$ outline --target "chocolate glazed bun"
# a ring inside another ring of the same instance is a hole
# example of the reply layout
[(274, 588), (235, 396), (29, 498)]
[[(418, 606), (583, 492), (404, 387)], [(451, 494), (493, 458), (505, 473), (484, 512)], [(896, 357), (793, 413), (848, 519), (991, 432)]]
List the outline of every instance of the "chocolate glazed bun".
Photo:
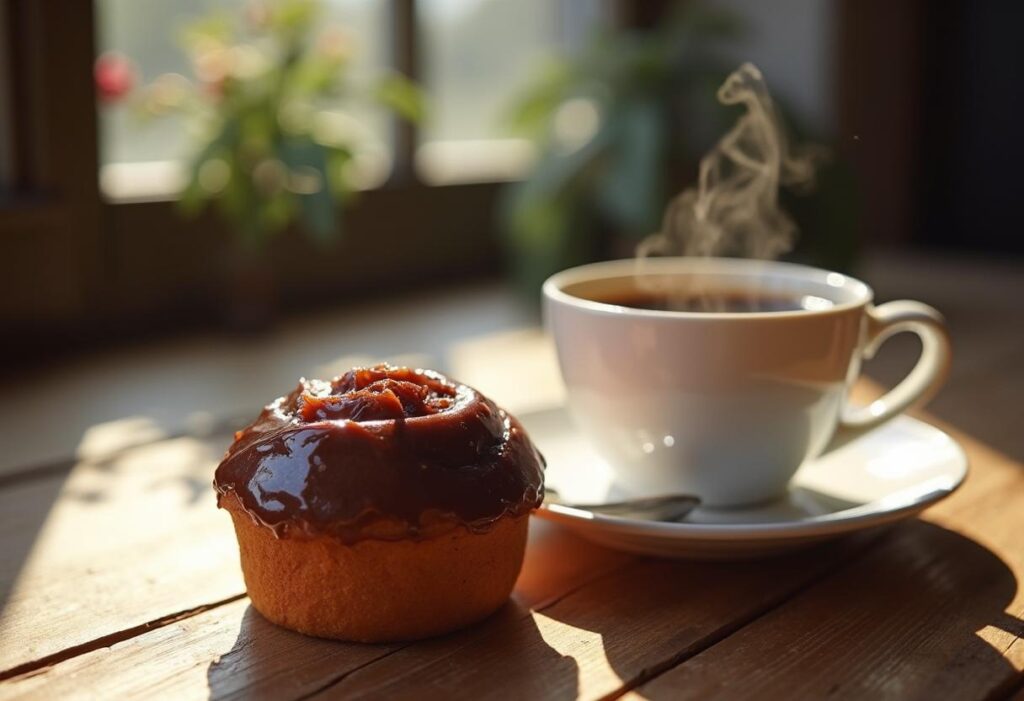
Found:
[(543, 499), (543, 461), (516, 419), (474, 390), (431, 371), (379, 366), (352, 370), (330, 382), (302, 380), (296, 390), (267, 406), (253, 424), (240, 432), (215, 473), (218, 504), (231, 513), (240, 547), (242, 567), (251, 602), (265, 617), (279, 624), (311, 635), (369, 642), (408, 640), (442, 633), (470, 624), (494, 612), (508, 597), (522, 564), (529, 514)]

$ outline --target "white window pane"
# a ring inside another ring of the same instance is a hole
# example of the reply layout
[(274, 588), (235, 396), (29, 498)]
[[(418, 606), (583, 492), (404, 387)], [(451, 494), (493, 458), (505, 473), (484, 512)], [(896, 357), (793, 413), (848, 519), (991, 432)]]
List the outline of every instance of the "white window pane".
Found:
[[(182, 29), (195, 19), (215, 10), (223, 10), (242, 21), (254, 3), (244, 0), (96, 0), (99, 52), (115, 51), (130, 57), (140, 74), (135, 83), (147, 84), (164, 73), (178, 73), (193, 81), (196, 77), (180, 41)], [(188, 156), (195, 145), (186, 129), (186, 122), (177, 114), (145, 120), (124, 102), (100, 107), (100, 165), (120, 167), (131, 178), (174, 171), (175, 164)], [(325, 16), (320, 33), (341, 31), (343, 39), (353, 53), (351, 80), (364, 84), (388, 65), (387, 4), (376, 0), (324, 0)], [(346, 101), (324, 106), (353, 117), (366, 134), (359, 146), (387, 163), (390, 158), (390, 122), (382, 109)]]
[(497, 140), (511, 141), (503, 122), (513, 101), (535, 75), (539, 65), (554, 52), (571, 52), (608, 18), (608, 3), (598, 0), (419, 0), (417, 4), (422, 62), (421, 78), (429, 98), (427, 122), (422, 126), (419, 165), (427, 179), (455, 180), (461, 168), (467, 179), (512, 175), (528, 162), (522, 144), (487, 144)]

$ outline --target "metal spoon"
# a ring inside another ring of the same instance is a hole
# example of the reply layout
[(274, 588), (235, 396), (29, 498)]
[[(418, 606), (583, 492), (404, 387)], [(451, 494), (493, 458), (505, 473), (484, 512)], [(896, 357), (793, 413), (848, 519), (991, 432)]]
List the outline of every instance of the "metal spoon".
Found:
[(545, 495), (544, 506), (556, 505), (597, 514), (629, 519), (668, 522), (677, 522), (681, 520), (700, 504), (700, 499), (691, 495), (673, 494), (594, 504), (579, 504), (566, 502), (553, 487), (545, 486)]

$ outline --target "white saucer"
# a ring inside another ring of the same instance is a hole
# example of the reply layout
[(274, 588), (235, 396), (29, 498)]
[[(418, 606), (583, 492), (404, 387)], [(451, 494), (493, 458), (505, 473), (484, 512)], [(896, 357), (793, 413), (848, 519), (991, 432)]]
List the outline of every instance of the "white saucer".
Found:
[[(943, 431), (904, 415), (801, 467), (786, 498), (756, 507), (729, 509), (698, 508), (681, 523), (663, 523), (604, 516), (552, 504), (537, 510), (537, 516), (566, 525), (588, 539), (613, 548), (645, 555), (678, 558), (713, 559), (740, 559), (775, 554), (910, 517), (951, 494), (967, 476), (967, 458), (958, 444)], [(520, 416), (523, 423), (548, 462), (546, 481), (568, 502), (597, 503), (621, 498), (612, 482), (610, 468), (574, 429), (565, 410), (557, 409)]]

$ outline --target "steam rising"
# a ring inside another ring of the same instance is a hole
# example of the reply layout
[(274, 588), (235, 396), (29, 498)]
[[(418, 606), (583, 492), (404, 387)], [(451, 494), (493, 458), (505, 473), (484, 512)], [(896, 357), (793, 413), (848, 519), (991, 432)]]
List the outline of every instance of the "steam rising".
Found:
[(813, 186), (815, 164), (821, 152), (806, 148), (800, 153), (792, 153), (760, 70), (745, 62), (727, 78), (716, 94), (720, 102), (727, 105), (742, 104), (747, 110), (735, 125), (701, 161), (697, 186), (684, 191), (673, 199), (666, 210), (661, 231), (648, 237), (638, 245), (638, 257), (674, 255), (687, 256), (735, 255), (764, 259), (774, 258), (792, 248), (797, 231), (796, 223), (778, 206), (779, 185), (798, 188)]

